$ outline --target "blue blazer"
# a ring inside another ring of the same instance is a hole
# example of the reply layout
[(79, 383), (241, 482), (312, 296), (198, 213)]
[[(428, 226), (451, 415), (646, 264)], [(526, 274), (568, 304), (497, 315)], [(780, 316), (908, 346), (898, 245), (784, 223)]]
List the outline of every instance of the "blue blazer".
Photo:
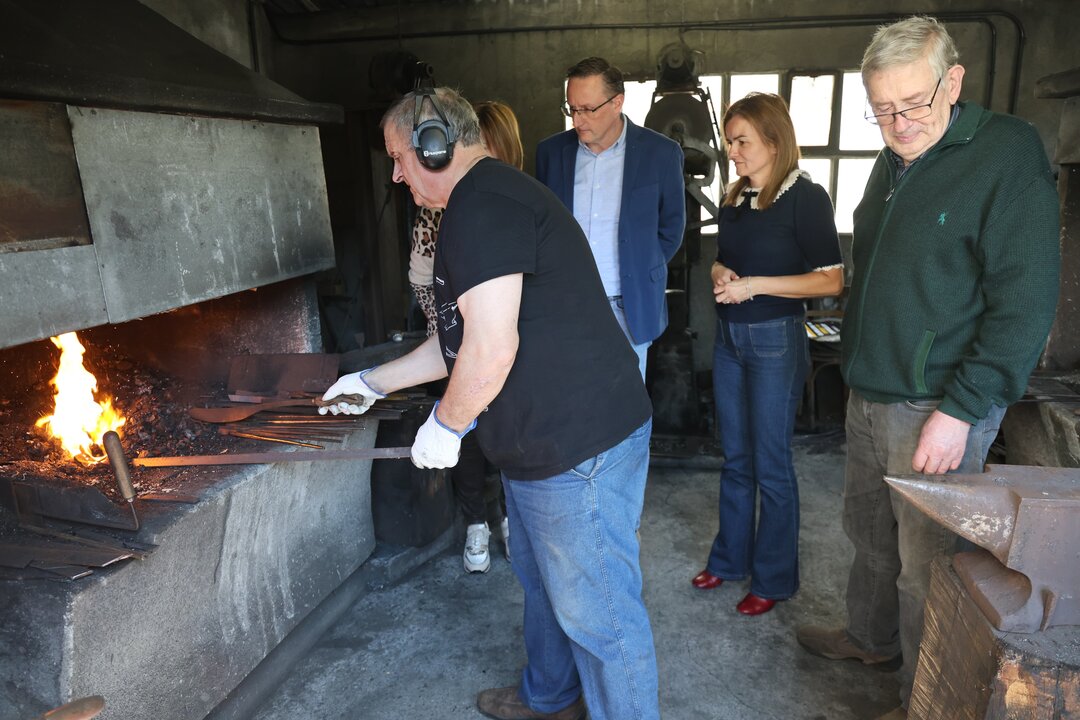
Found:
[[(625, 316), (634, 344), (654, 341), (667, 326), (668, 317), (665, 293), (667, 282), (667, 265), (682, 243), (686, 219), (683, 171), (683, 154), (679, 145), (661, 134), (635, 125), (627, 120), (625, 161), (618, 238), (620, 276)], [(573, 213), (575, 165), (579, 143), (576, 131), (570, 130), (547, 138), (538, 145), (536, 155), (536, 172), (538, 180), (550, 188)]]

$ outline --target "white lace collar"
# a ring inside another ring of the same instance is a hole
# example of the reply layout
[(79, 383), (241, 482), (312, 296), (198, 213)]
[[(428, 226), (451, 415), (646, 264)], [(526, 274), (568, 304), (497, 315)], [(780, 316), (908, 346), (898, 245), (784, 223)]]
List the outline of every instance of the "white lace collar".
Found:
[[(791, 188), (800, 176), (804, 176), (810, 181), (810, 174), (801, 169), (795, 168), (785, 179), (781, 185), (776, 197), (777, 199), (784, 194), (787, 190)], [(758, 209), (758, 195), (763, 188), (746, 187), (743, 191), (736, 199), (734, 205), (736, 207), (740, 206), (746, 198), (746, 191), (753, 193), (750, 197), (750, 208), (755, 210)]]

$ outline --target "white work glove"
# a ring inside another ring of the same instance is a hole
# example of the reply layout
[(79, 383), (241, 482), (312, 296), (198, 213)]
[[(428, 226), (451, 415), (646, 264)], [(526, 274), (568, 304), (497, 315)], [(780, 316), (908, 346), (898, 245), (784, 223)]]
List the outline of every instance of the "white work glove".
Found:
[(420, 468), (446, 468), (455, 466), (459, 458), (461, 439), (476, 426), (476, 419), (460, 434), (441, 423), (437, 418), (438, 400), (427, 420), (418, 431), (411, 450), (412, 463)]
[[(330, 404), (318, 408), (318, 413), (324, 415), (328, 413), (335, 415), (339, 414), (360, 415), (367, 411), (377, 399), (386, 398), (385, 394), (380, 393), (369, 386), (363, 377), (376, 368), (373, 367), (356, 373), (347, 374), (339, 378), (322, 396), (322, 401)], [(331, 401), (340, 396), (352, 396), (336, 402)]]

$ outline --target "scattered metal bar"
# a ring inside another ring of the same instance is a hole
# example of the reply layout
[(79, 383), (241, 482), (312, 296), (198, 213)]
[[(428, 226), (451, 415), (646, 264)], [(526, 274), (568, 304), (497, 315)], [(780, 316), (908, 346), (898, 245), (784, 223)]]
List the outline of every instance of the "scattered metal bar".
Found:
[(105, 706), (105, 701), (103, 697), (97, 695), (78, 699), (40, 715), (33, 720), (90, 720), (98, 715)]
[(266, 431), (240, 430), (236, 433), (226, 433), (224, 434), (243, 437), (248, 436), (252, 436), (256, 439), (275, 439), (290, 440), (309, 443), (339, 443), (343, 440), (340, 436), (336, 436), (321, 434), (280, 432)]
[(61, 487), (17, 481), (7, 478), (0, 478), (0, 496), (14, 501), (14, 509), (21, 522), (35, 523), (42, 516), (124, 530), (132, 530), (131, 522), (114, 503), (96, 488), (88, 487)]
[[(323, 446), (318, 444), (286, 438), (240, 431), (231, 430), (220, 434), (243, 438), (291, 445), (316, 449), (323, 449)], [(225, 428), (220, 429), (225, 431)]]
[(0, 544), (0, 564), (10, 567), (23, 568), (30, 566), (48, 570), (53, 567), (64, 566), (106, 567), (120, 560), (133, 558), (133, 553), (117, 548), (108, 549), (54, 544), (48, 546), (5, 544)]
[(250, 419), (249, 423), (263, 423), (306, 424), (313, 424), (327, 426), (339, 426), (343, 428), (352, 428), (360, 424), (361, 416), (349, 416), (282, 414), (266, 413), (259, 417)]
[(303, 433), (318, 432), (344, 435), (354, 430), (354, 428), (333, 425), (325, 426), (315, 423), (279, 423), (275, 422), (265, 423), (245, 423), (231, 426), (229, 427), (246, 431), (267, 431), (294, 432)]
[(289, 395), (270, 395), (254, 393), (240, 392), (228, 393), (228, 398), (231, 402), (242, 403), (262, 403), (277, 400), (288, 399)]
[(328, 427), (322, 427), (316, 424), (265, 423), (247, 423), (243, 424), (227, 426), (227, 429), (233, 429), (245, 432), (269, 432), (303, 434), (319, 433), (342, 436), (348, 433), (351, 429), (334, 426)]
[(92, 537), (86, 537), (86, 533), (92, 531), (77, 530), (63, 531), (44, 526), (23, 524), (19, 527), (38, 534), (80, 544), (90, 548), (108, 551), (121, 551), (129, 553), (136, 559), (144, 559), (155, 546), (150, 544), (133, 542), (129, 540), (115, 542), (96, 539)]
[[(305, 443), (313, 449), (325, 449), (326, 444), (340, 444), (339, 438), (330, 438), (306, 435), (298, 435), (267, 433), (245, 433), (239, 437), (249, 437), (253, 439), (271, 441), (281, 441), (281, 444), (292, 444)], [(303, 447), (306, 445), (298, 445)]]
[(235, 427), (263, 428), (268, 427), (303, 430), (312, 429), (345, 433), (357, 429), (357, 424), (327, 423), (281, 419), (265, 419), (267, 420), (249, 421), (235, 425)]
[(170, 502), (174, 503), (193, 504), (197, 504), (200, 498), (195, 495), (185, 493), (173, 492), (148, 492), (142, 493), (139, 497), (140, 501)]
[(29, 569), (39, 570), (53, 576), (73, 581), (90, 575), (93, 571), (85, 566), (65, 565), (42, 566), (36, 562), (30, 564)]

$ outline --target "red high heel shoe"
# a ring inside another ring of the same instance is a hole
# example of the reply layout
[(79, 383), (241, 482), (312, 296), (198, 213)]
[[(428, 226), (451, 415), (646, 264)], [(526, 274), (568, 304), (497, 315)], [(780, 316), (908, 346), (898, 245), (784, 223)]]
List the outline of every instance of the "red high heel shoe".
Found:
[(702, 571), (692, 579), (692, 583), (696, 588), (706, 590), (714, 589), (721, 586), (725, 580), (713, 575), (707, 569)]
[(777, 604), (777, 600), (761, 598), (749, 592), (738, 604), (736, 608), (739, 613), (749, 616), (754, 616), (763, 614), (768, 612)]

